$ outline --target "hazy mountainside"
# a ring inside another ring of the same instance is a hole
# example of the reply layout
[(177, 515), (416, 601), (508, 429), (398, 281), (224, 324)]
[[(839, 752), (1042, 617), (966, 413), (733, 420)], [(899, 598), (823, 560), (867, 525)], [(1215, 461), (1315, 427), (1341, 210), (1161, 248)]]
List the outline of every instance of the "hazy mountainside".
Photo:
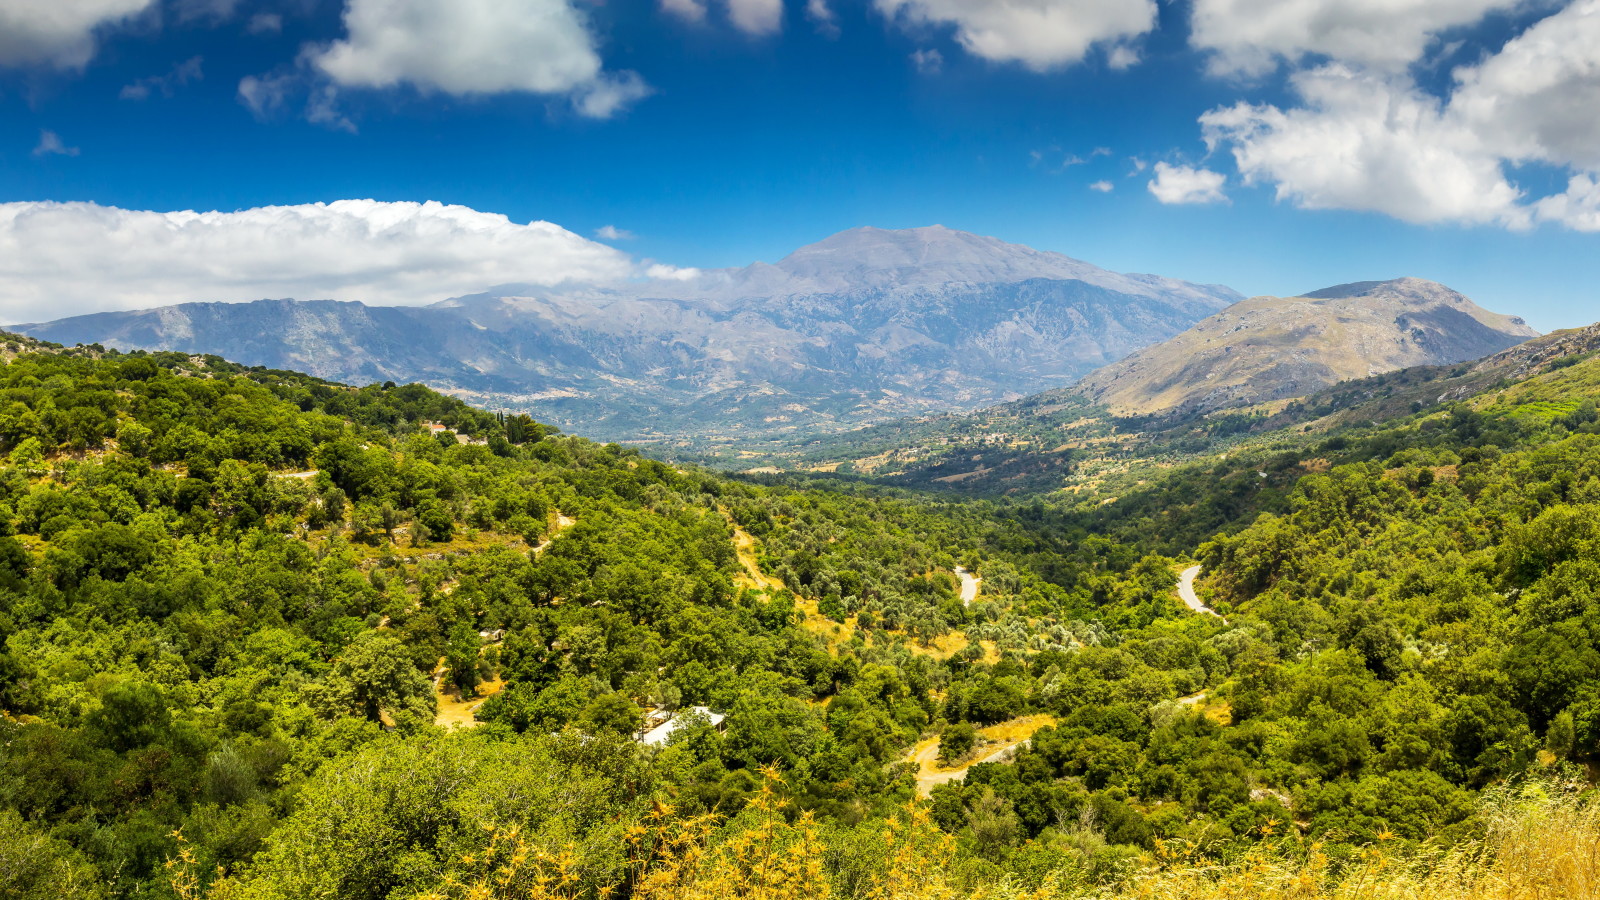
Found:
[[(708, 463), (744, 469), (760, 464), (797, 471), (838, 471), (871, 475), (905, 485), (974, 494), (1045, 492), (1066, 487), (1077, 490), (1121, 480), (1152, 465), (1166, 465), (1227, 450), (1281, 431), (1310, 432), (1312, 437), (1346, 426), (1369, 426), (1402, 418), (1439, 404), (1476, 398), (1509, 382), (1536, 383), (1600, 350), (1600, 324), (1537, 337), (1476, 360), (1445, 365), (1423, 365), (1340, 382), (1294, 399), (1217, 410), (1191, 406), (1149, 415), (1119, 415), (1073, 388), (1052, 391), (970, 413), (920, 417), (799, 441), (773, 441), (760, 456), (726, 454)], [(1312, 299), (1384, 286), (1383, 282), (1320, 290)], [(1515, 320), (1482, 312), (1490, 322)], [(1082, 383), (1087, 385), (1103, 377), (1096, 372)]]
[(689, 278), (557, 291), (512, 285), (423, 308), (386, 308), (346, 302), (277, 300), (243, 304), (191, 303), (151, 310), (95, 314), (16, 328), (51, 341), (219, 354), (248, 364), (297, 369), (340, 381), (421, 381), (487, 406), (535, 412), (548, 421), (608, 439), (700, 439), (836, 428), (920, 413), (973, 408), (1068, 384), (1099, 366), (1169, 337), (1239, 298), (1227, 288), (1107, 271), (1067, 257), (935, 226), (908, 230), (853, 229), (799, 250), (777, 263), (692, 273)]
[(1489, 312), (1445, 286), (1412, 277), (1342, 285), (1291, 298), (1258, 297), (1240, 302), (1167, 341), (1142, 350), (1085, 378), (1073, 391), (1122, 415), (1145, 415), (1178, 411), (1208, 411), (1306, 395), (1335, 383), (1419, 365), (1444, 365), (1484, 357), (1538, 335), (1520, 319)]

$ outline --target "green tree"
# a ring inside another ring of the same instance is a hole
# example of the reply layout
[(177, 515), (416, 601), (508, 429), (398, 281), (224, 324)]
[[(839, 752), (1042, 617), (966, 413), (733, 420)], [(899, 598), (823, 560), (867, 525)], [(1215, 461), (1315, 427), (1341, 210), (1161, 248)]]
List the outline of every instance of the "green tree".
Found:
[(332, 702), (337, 711), (363, 717), (372, 722), (380, 722), (385, 714), (398, 723), (402, 719), (432, 721), (436, 712), (436, 699), (429, 679), (413, 665), (406, 647), (390, 634), (379, 630), (360, 633), (335, 661), (327, 680)]

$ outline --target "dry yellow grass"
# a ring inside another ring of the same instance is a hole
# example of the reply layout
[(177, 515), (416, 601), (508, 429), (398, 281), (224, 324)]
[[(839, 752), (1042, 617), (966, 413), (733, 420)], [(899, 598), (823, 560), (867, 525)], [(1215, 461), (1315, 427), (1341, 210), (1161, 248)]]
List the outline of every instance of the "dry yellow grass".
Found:
[(435, 724), (441, 727), (476, 727), (480, 724), (474, 717), (474, 712), (482, 702), (502, 689), (505, 683), (498, 679), (481, 683), (477, 686), (475, 696), (456, 699), (453, 694), (445, 692), (442, 677), (436, 686), (436, 696), (437, 710)]
[(995, 725), (982, 728), (979, 732), (983, 739), (998, 744), (1014, 744), (1030, 738), (1041, 729), (1056, 724), (1056, 717), (1046, 714), (1036, 714), (1013, 719)]
[(1490, 826), (1485, 839), (1448, 850), (1425, 850), (1410, 854), (1387, 853), (1384, 843), (1362, 849), (1354, 863), (1338, 870), (1317, 843), (1300, 848), (1297, 841), (1281, 846), (1267, 846), (1228, 866), (1183, 864), (1180, 854), (1136, 876), (1126, 884), (1098, 895), (1105, 900), (1593, 900), (1600, 897), (1600, 805), (1549, 794), (1543, 786), (1534, 786), (1519, 796), (1505, 796), (1491, 802), (1486, 814)]

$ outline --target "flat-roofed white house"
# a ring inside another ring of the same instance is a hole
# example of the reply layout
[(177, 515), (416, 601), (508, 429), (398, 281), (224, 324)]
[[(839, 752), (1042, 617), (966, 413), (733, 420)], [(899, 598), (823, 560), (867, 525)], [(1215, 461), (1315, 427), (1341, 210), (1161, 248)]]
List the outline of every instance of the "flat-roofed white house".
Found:
[(676, 713), (639, 736), (638, 741), (646, 745), (659, 747), (665, 746), (674, 732), (685, 724), (687, 716), (692, 715), (705, 718), (718, 731), (724, 730), (725, 715), (714, 712), (709, 707), (697, 706)]

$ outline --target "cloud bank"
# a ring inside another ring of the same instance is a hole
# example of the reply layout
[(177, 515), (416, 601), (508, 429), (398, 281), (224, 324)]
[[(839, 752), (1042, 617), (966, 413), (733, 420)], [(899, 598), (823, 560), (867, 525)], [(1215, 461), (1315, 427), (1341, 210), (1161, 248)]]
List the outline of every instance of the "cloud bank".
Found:
[[(346, 200), (329, 203), (255, 208), (234, 212), (163, 212), (128, 210), (85, 203), (25, 202), (0, 204), (0, 321), (10, 324), (54, 319), (93, 311), (149, 307), (191, 301), (247, 301), (265, 298), (338, 299), (388, 305), (418, 305), (511, 282), (550, 285), (607, 281), (647, 274), (629, 255), (544, 221), (517, 224), (504, 216), (445, 204)], [(656, 266), (661, 278), (681, 270)]]

